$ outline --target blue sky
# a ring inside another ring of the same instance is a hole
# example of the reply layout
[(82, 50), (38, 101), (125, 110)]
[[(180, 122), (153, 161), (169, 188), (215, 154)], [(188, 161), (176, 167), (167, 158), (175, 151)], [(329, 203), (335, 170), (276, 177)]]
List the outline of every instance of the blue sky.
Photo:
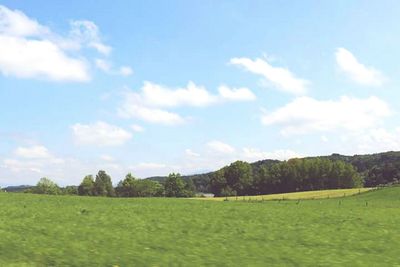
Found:
[(397, 1), (278, 1), (115, 1), (111, 4), (107, 1), (13, 1), (0, 1), (0, 186), (15, 184), (32, 184), (45, 175), (62, 185), (79, 183), (84, 176), (103, 169), (110, 173), (115, 183), (130, 172), (139, 177), (168, 174), (173, 171), (188, 174), (217, 169), (235, 160), (255, 161), (266, 158), (287, 159), (293, 157), (341, 153), (345, 154), (370, 153), (400, 149), (399, 98), (399, 70), (398, 64), (400, 39), (399, 19), (400, 5)]

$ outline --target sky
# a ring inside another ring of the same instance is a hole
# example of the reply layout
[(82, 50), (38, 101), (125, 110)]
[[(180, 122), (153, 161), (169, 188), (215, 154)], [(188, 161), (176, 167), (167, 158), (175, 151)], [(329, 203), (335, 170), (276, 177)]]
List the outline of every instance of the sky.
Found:
[(47, 177), (61, 185), (79, 184), (84, 176), (105, 169), (116, 183), (129, 172), (140, 178), (178, 172), (182, 174), (192, 174), (215, 170), (236, 160), (252, 162), (263, 159), (279, 159), (340, 153), (348, 155), (400, 150), (400, 89), (400, 27), (400, 1), (210, 1), (206, 0), (180, 1), (24, 1), (0, 1), (0, 186), (34, 184), (42, 177)]

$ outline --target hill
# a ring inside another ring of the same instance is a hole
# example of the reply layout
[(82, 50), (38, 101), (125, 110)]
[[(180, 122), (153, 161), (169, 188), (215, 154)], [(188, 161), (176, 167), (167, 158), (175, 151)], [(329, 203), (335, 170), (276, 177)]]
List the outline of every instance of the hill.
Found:
[[(327, 156), (307, 157), (304, 159), (325, 159), (333, 161), (342, 161), (351, 164), (361, 176), (364, 181), (364, 187), (373, 187), (384, 184), (397, 183), (400, 179), (400, 152), (389, 151), (381, 153), (361, 155), (345, 156), (347, 155), (334, 154)], [(217, 171), (201, 174), (183, 176), (183, 179), (187, 180), (192, 179), (197, 191), (202, 192), (210, 192), (210, 181), (212, 177)], [(250, 163), (253, 173), (257, 173), (262, 166), (272, 166), (280, 163), (283, 161), (266, 159), (251, 163)], [(164, 176), (160, 176), (156, 177), (151, 177), (146, 179), (156, 180), (162, 182), (167, 178)]]
[(21, 185), (17, 186), (10, 186), (3, 188), (1, 188), (7, 192), (22, 192), (33, 187), (34, 186), (28, 185)]

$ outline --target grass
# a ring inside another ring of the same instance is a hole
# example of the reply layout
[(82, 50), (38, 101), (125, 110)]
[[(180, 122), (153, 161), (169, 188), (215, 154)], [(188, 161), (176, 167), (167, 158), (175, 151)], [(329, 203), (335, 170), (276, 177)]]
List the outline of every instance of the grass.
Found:
[(345, 198), (314, 200), (290, 201), (241, 202), (195, 201), (188, 199), (119, 199), (61, 196), (47, 196), (5, 193), (0, 194), (0, 266), (207, 266), (399, 266), (398, 249), (400, 245), (400, 188), (387, 188)]
[(227, 199), (230, 200), (292, 200), (315, 199), (334, 198), (350, 196), (366, 192), (375, 189), (373, 188), (353, 188), (351, 189), (345, 189), (323, 190), (309, 191), (289, 193), (285, 193), (264, 195), (249, 196), (227, 197), (201, 198), (197, 198), (199, 199), (208, 200), (223, 201)]

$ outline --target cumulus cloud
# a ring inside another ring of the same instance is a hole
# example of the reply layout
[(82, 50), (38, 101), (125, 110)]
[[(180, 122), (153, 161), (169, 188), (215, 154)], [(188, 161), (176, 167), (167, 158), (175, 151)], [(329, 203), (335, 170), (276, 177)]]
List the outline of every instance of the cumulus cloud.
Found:
[(383, 128), (373, 128), (366, 131), (362, 131), (354, 133), (347, 134), (343, 136), (342, 140), (346, 145), (342, 146), (345, 148), (352, 148), (353, 151), (348, 151), (348, 153), (357, 153), (361, 154), (368, 153), (377, 153), (387, 151), (396, 151), (400, 150), (400, 127), (390, 130)]
[(351, 52), (344, 48), (338, 48), (335, 54), (337, 64), (341, 71), (342, 71), (351, 79), (357, 83), (368, 86), (380, 86), (384, 83), (385, 79), (383, 75), (380, 71), (375, 69), (371, 67), (368, 67), (360, 63), (357, 59)]
[(190, 149), (186, 149), (185, 152), (186, 155), (192, 157), (199, 157), (200, 155), (200, 154), (195, 152)]
[(145, 130), (142, 126), (135, 124), (133, 125), (131, 125), (131, 129), (136, 132), (144, 132)]
[(112, 64), (108, 61), (104, 59), (98, 59), (95, 59), (95, 64), (97, 68), (108, 74), (114, 75), (129, 76), (133, 74), (133, 71), (131, 67), (127, 66), (122, 66), (118, 69), (113, 68)]
[(252, 91), (247, 88), (230, 88), (227, 86), (223, 85), (218, 88), (218, 90), (220, 95), (223, 99), (235, 101), (251, 101), (256, 99), (256, 97)]
[(97, 26), (94, 22), (86, 20), (74, 20), (70, 22), (71, 27), (70, 34), (71, 38), (78, 44), (96, 49), (101, 54), (107, 55), (111, 52), (112, 48), (109, 46), (102, 43), (99, 30)]
[(147, 81), (145, 81), (143, 86), (141, 89), (141, 98), (147, 105), (161, 107), (191, 106), (205, 106), (213, 103), (217, 100), (215, 96), (211, 95), (204, 87), (196, 85), (196, 84), (190, 81), (185, 88), (179, 88), (173, 89)]
[(124, 102), (118, 110), (118, 114), (122, 117), (127, 118), (135, 118), (140, 119), (147, 122), (159, 124), (170, 125), (174, 125), (181, 124), (186, 120), (182, 117), (176, 113), (156, 108), (144, 106), (139, 94), (134, 93), (128, 93), (125, 97)]
[(117, 126), (113, 125), (100, 121), (92, 124), (82, 124), (78, 123), (73, 125), (72, 127), (73, 136), (77, 144), (87, 145), (108, 146), (114, 146), (121, 145), (125, 143), (132, 138), (132, 134), (125, 130)]
[[(55, 81), (67, 81), (82, 82), (90, 80), (89, 66), (88, 61), (81, 55), (76, 55), (79, 50), (84, 47), (92, 48), (102, 54), (107, 55), (111, 51), (110, 47), (101, 42), (98, 28), (92, 21), (72, 21), (70, 34), (64, 37), (53, 32), (47, 27), (42, 25), (34, 19), (30, 18), (20, 11), (8, 9), (7, 7), (0, 5), (0, 72), (6, 76), (14, 76), (20, 78), (30, 78), (43, 79)], [(74, 56), (69, 52), (75, 51)]]
[(100, 159), (107, 162), (111, 162), (115, 160), (112, 156), (105, 154), (104, 154), (100, 156)]
[(243, 148), (242, 153), (243, 151), (243, 158), (250, 161), (254, 161), (266, 159), (285, 160), (287, 160), (293, 158), (298, 158), (302, 156), (292, 150), (287, 149), (283, 149), (270, 151), (263, 151), (259, 149), (253, 148)]
[(52, 156), (46, 147), (39, 145), (35, 145), (37, 146), (23, 147), (18, 147), (14, 152), (15, 155), (24, 158), (51, 158)]
[(207, 143), (207, 147), (216, 152), (226, 154), (230, 154), (235, 152), (235, 148), (234, 148), (228, 144), (225, 143), (217, 140), (215, 140)]
[(260, 75), (267, 81), (273, 85), (278, 89), (282, 91), (297, 95), (304, 95), (307, 91), (307, 87), (310, 82), (304, 79), (297, 78), (290, 70), (285, 68), (279, 67), (275, 67), (265, 60), (258, 58), (254, 60), (247, 58), (243, 57), (241, 58), (233, 58), (230, 60), (230, 64), (236, 65), (241, 67), (250, 72)]
[(121, 66), (118, 71), (119, 74), (123, 76), (129, 76), (133, 74), (133, 71), (131, 67), (127, 66)]
[(223, 86), (219, 88), (219, 94), (211, 94), (205, 87), (197, 85), (193, 82), (189, 82), (186, 87), (180, 88), (172, 88), (146, 81), (145, 82), (139, 92), (128, 91), (124, 95), (124, 102), (118, 110), (119, 115), (126, 118), (137, 118), (148, 122), (172, 125), (181, 124), (187, 120), (177, 113), (166, 110), (167, 109), (175, 108), (184, 106), (197, 107), (203, 107), (225, 101), (247, 101), (256, 99), (254, 95), (248, 88), (231, 89), (227, 86)]
[(317, 131), (330, 131), (340, 129), (352, 131), (374, 127), (384, 118), (392, 114), (386, 102), (376, 97), (372, 96), (368, 98), (362, 99), (344, 96), (337, 100), (318, 100), (308, 97), (301, 97), (296, 99), (282, 107), (272, 112), (263, 114), (261, 121), (265, 125), (276, 125), (282, 127), (281, 133), (286, 135), (295, 134), (302, 134)]
[(39, 145), (32, 145), (34, 146), (22, 147), (17, 147), (14, 151), (14, 158), (5, 158), (2, 162), (1, 168), (2, 167), (11, 171), (12, 172), (27, 172), (42, 173), (42, 169), (47, 166), (58, 166), (65, 163), (64, 159), (54, 156), (45, 146)]

